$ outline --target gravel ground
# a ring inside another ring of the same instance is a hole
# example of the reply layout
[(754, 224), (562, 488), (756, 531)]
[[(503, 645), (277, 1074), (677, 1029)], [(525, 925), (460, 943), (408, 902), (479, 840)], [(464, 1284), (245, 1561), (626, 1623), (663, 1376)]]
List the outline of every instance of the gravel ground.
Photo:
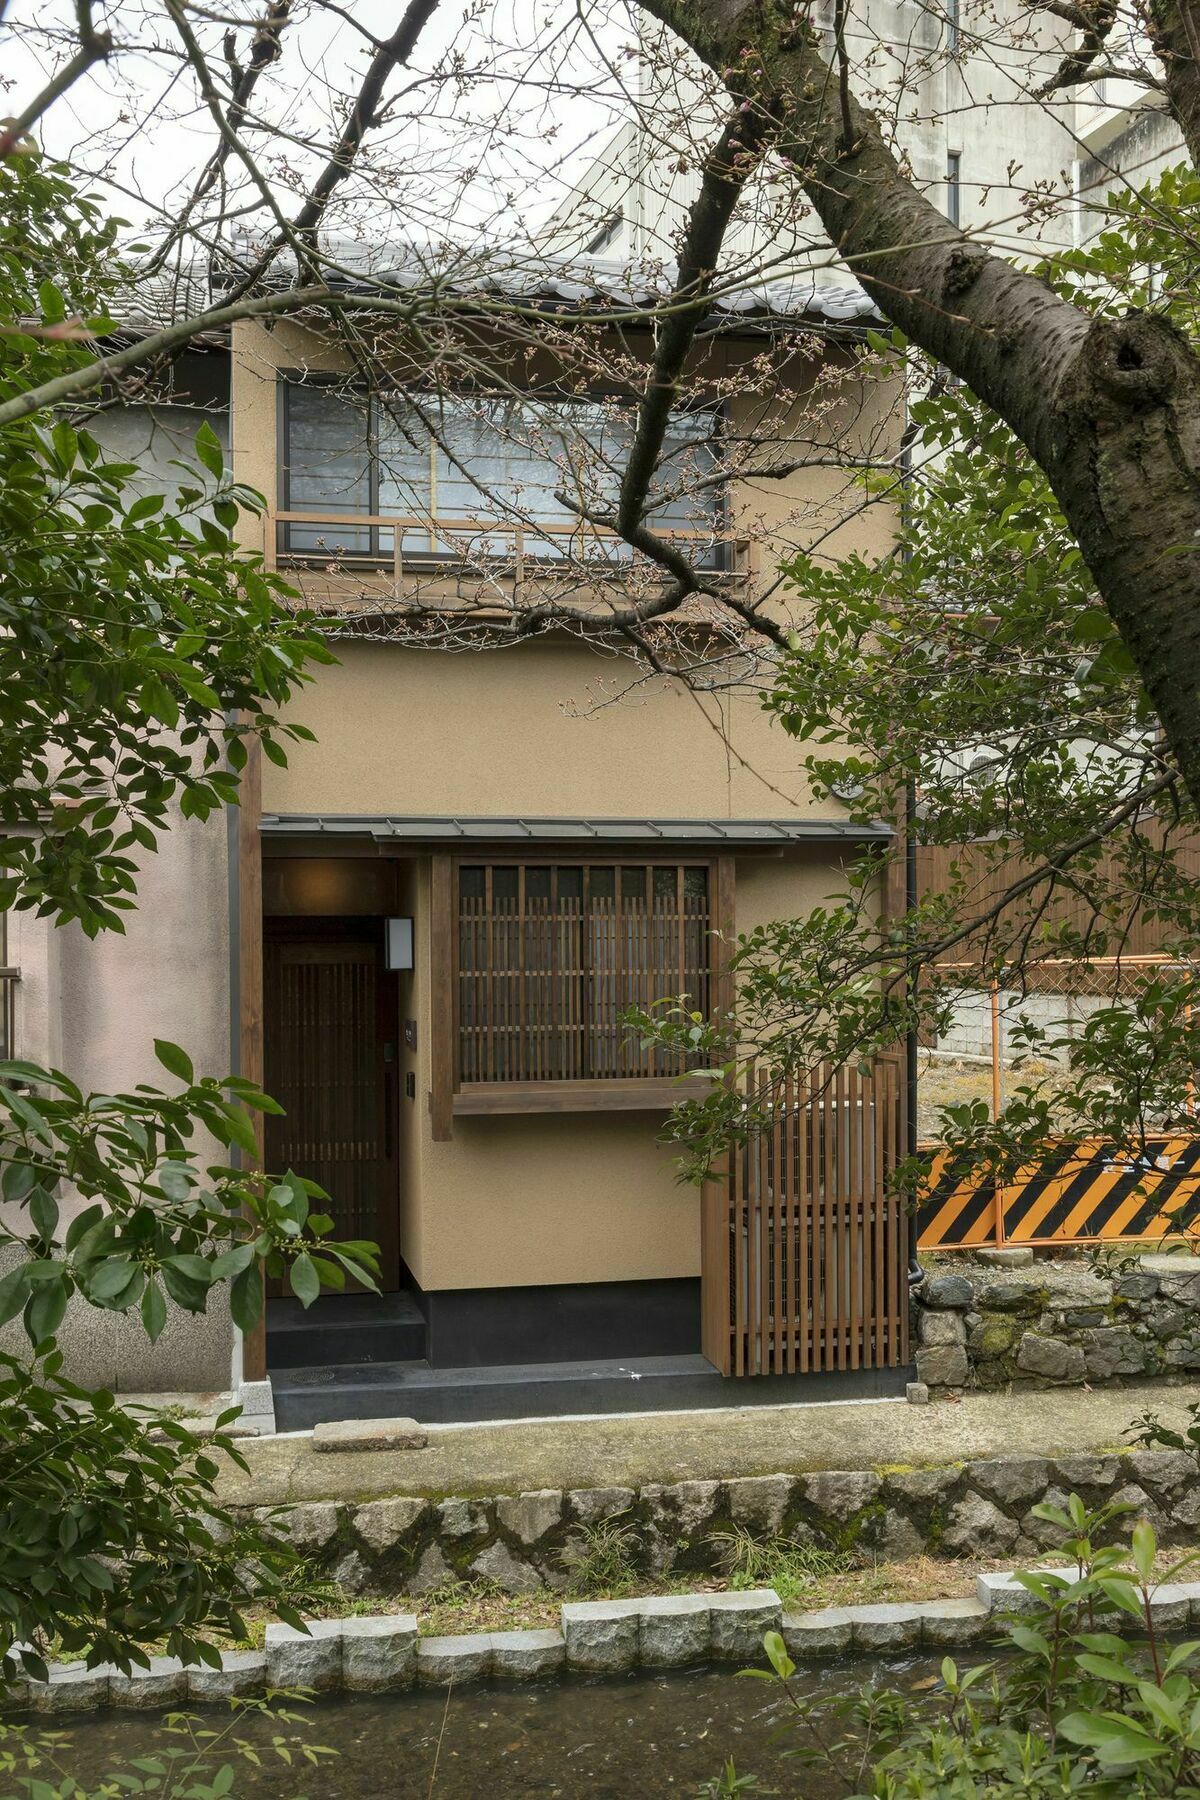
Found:
[[(919, 1055), (918, 1122), (921, 1141), (937, 1138), (940, 1134), (940, 1110), (949, 1105), (978, 1100), (984, 1101), (990, 1108), (992, 1100), (992, 1072), (990, 1063), (954, 1060), (922, 1050)], [(1009, 1064), (1002, 1070), (1001, 1099), (1006, 1084), (1055, 1073), (1053, 1065), (1029, 1061), (1018, 1071)]]

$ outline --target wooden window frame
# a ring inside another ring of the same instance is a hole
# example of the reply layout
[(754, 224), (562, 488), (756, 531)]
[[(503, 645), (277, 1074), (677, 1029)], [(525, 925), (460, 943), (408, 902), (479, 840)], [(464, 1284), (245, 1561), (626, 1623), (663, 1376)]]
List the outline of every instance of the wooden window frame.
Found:
[(727, 1010), (729, 1002), (728, 967), (720, 946), (733, 932), (734, 858), (681, 844), (672, 846), (671, 852), (622, 846), (564, 844), (560, 849), (523, 852), (483, 845), (459, 852), (434, 854), (431, 860), (431, 1086), (429, 1099), (434, 1141), (449, 1141), (454, 1117), (607, 1111), (670, 1111), (686, 1089), (678, 1076), (461, 1083), (459, 1075), (458, 871), (464, 866), (505, 866), (704, 867), (709, 882), (710, 994), (714, 1016)]
[[(363, 395), (367, 407), (368, 481), (368, 511), (339, 515), (329, 524), (368, 531), (371, 547), (364, 551), (340, 551), (291, 547), (291, 525), (320, 524), (320, 514), (291, 508), (290, 394), (300, 387), (345, 387), (345, 375), (335, 371), (308, 371), (290, 366), (276, 372), (276, 511), (270, 523), (276, 557), (291, 565), (338, 563), (371, 566), (453, 567), (471, 559), (459, 550), (438, 548), (435, 439), (430, 436), (430, 517), (426, 521), (414, 516), (401, 528), (379, 510), (380, 469), (376, 417), (379, 395), (366, 390)], [(721, 482), (713, 522), (717, 532), (715, 561), (703, 566), (706, 573), (717, 576), (731, 569), (730, 520), (730, 482)], [(722, 439), (729, 428), (729, 406), (724, 400), (701, 397), (694, 409), (711, 413)], [(534, 547), (525, 548), (526, 527), (513, 525), (514, 540), (522, 543), (522, 558), (551, 573), (562, 559), (539, 555)], [(429, 534), (429, 549), (403, 550), (397, 558), (396, 539), (409, 529)], [(564, 529), (547, 522), (530, 524), (528, 531), (544, 530), (550, 535), (578, 535), (586, 529), (578, 519)], [(583, 397), (599, 401), (628, 399), (624, 391), (593, 384)], [(469, 521), (459, 520), (443, 516), (444, 537), (470, 523), (485, 531), (491, 522), (483, 515)], [(581, 398), (577, 395), (545, 396), (530, 390), (526, 398), (569, 401)], [(393, 531), (393, 550), (381, 549), (382, 532)], [(499, 564), (508, 561), (511, 553), (499, 552), (485, 559)], [(462, 393), (476, 391), (464, 385)]]

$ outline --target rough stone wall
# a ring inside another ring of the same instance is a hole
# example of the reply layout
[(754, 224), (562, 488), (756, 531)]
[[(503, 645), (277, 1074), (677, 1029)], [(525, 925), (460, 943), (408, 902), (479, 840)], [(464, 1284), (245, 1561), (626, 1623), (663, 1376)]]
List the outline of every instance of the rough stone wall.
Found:
[(598, 1527), (622, 1533), (621, 1548), (639, 1574), (710, 1573), (720, 1570), (729, 1532), (739, 1527), (759, 1540), (826, 1546), (899, 1561), (923, 1553), (967, 1558), (1035, 1558), (1062, 1535), (1034, 1517), (1031, 1508), (1044, 1501), (1061, 1506), (1073, 1491), (1094, 1507), (1117, 1498), (1151, 1521), (1164, 1542), (1193, 1540), (1200, 1517), (1200, 1484), (1194, 1459), (1179, 1451), (1135, 1451), (1131, 1453), (981, 1461), (930, 1468), (838, 1471), (584, 1490), (546, 1490), (498, 1497), (386, 1498), (361, 1504), (305, 1503), (291, 1508), (286, 1529), (290, 1540), (350, 1593), (423, 1595), (456, 1580), (487, 1580), (509, 1594), (567, 1589)]
[(1200, 1262), (1187, 1257), (1146, 1257), (1107, 1276), (1073, 1264), (1042, 1263), (1017, 1271), (933, 1274), (916, 1293), (913, 1301), (917, 1378), (933, 1388), (1003, 1389), (1015, 1385), (1034, 1387), (1111, 1383), (1200, 1369)]

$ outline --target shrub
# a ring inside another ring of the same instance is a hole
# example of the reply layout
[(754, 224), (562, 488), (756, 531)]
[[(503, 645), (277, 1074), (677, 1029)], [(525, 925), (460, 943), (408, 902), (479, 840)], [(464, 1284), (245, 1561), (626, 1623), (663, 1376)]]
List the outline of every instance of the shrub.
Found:
[[(1153, 1529), (1143, 1520), (1134, 1526), (1131, 1550), (1099, 1541), (1123, 1507), (1111, 1505), (1093, 1514), (1073, 1495), (1065, 1512), (1045, 1504), (1036, 1515), (1061, 1529), (1074, 1566), (1017, 1575), (1033, 1602), (1032, 1610), (1008, 1621), (1005, 1636), (1011, 1655), (965, 1670), (947, 1657), (934, 1692), (916, 1696), (869, 1684), (832, 1698), (809, 1698), (795, 1689), (795, 1669), (777, 1632), (764, 1639), (770, 1669), (744, 1672), (784, 1686), (790, 1705), (788, 1757), (821, 1772), (847, 1800), (1046, 1800), (1086, 1793), (1088, 1800), (1150, 1800), (1159, 1796), (1200, 1796), (1200, 1643), (1165, 1644), (1150, 1614), (1157, 1546)], [(704, 1791), (712, 1797), (762, 1791), (730, 1762)], [(1137, 1628), (1132, 1638), (1112, 1629), (1123, 1617)], [(1168, 1581), (1197, 1557), (1189, 1555), (1161, 1578)]]

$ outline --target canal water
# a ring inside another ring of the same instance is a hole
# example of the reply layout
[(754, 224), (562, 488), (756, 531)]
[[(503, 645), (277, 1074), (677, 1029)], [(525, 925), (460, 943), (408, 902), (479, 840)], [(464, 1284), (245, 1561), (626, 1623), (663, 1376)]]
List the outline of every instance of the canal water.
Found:
[[(260, 1770), (233, 1757), (235, 1800), (494, 1800), (645, 1800), (662, 1795), (694, 1795), (732, 1757), (739, 1773), (755, 1774), (761, 1785), (755, 1792), (805, 1800), (826, 1800), (847, 1790), (839, 1781), (826, 1786), (812, 1770), (782, 1754), (799, 1741), (786, 1698), (775, 1684), (739, 1677), (732, 1668), (523, 1686), (465, 1686), (459, 1691), (429, 1690), (390, 1697), (327, 1700), (303, 1708), (299, 1736), (339, 1753), (316, 1769), (282, 1765), (268, 1749), (272, 1735), (298, 1729), (246, 1714), (233, 1729), (265, 1751)], [(152, 1716), (113, 1713), (62, 1721), (72, 1740), (60, 1763), (86, 1787), (159, 1744), (171, 1742)], [(868, 1682), (905, 1691), (929, 1685), (939, 1661), (914, 1659), (843, 1663), (826, 1672), (804, 1671), (794, 1683), (802, 1692), (846, 1692)], [(229, 1714), (216, 1707), (197, 1710), (206, 1727), (226, 1729)]]

